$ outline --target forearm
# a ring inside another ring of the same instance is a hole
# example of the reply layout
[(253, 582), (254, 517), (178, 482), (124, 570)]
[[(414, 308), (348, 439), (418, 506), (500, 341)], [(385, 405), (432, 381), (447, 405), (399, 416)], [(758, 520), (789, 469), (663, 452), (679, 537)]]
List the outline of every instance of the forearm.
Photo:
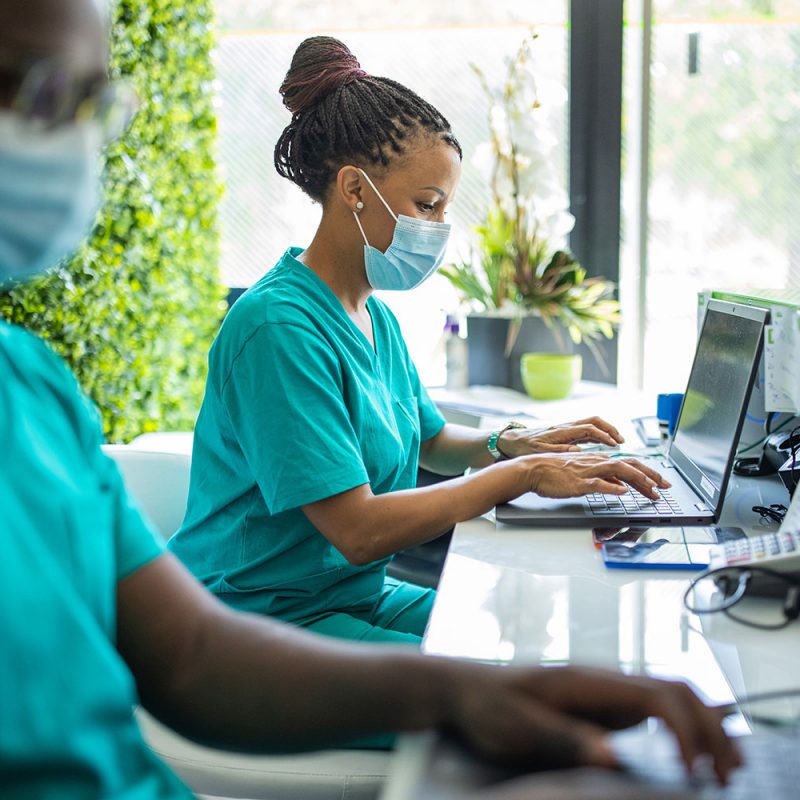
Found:
[(304, 508), (309, 518), (353, 564), (365, 564), (390, 556), (406, 548), (431, 540), (455, 524), (481, 515), (500, 503), (519, 496), (529, 489), (531, 467), (521, 459), (496, 464), (479, 472), (426, 487), (373, 495), (367, 486), (359, 487), (359, 499), (350, 506), (351, 513), (335, 513), (338, 496)]
[(135, 677), (142, 704), (156, 717), (187, 737), (213, 746), (250, 751), (286, 752), (343, 743), (358, 737), (394, 731), (413, 730), (446, 724), (453, 714), (451, 689), (462, 670), (404, 647), (365, 646), (315, 635), (265, 617), (234, 612), (208, 593), (171, 554), (164, 554), (117, 583), (117, 647)]
[(447, 423), (436, 436), (423, 444), (420, 456), (420, 462), (423, 467), (438, 474), (453, 475), (462, 474), (468, 467), (478, 468), (492, 464), (495, 460), (486, 448), (491, 431)]
[(193, 656), (178, 685), (173, 685), (167, 696), (149, 698), (156, 714), (177, 730), (210, 746), (247, 751), (290, 752), (346, 743), (364, 736), (436, 727), (445, 723), (446, 683), (442, 662), (400, 648), (348, 645), (252, 615), (235, 614), (223, 609), (205, 621), (193, 651)]

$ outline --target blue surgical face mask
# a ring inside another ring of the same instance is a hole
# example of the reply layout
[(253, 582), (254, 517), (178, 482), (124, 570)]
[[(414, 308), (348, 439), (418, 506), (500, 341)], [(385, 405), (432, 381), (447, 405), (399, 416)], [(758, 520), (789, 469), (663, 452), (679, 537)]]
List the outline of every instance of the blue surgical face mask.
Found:
[(14, 113), (0, 111), (0, 287), (30, 279), (56, 265), (60, 259), (74, 251), (88, 232), (95, 219), (100, 200), (99, 159), (102, 143), (101, 127), (95, 122), (77, 122), (46, 130)]
[(422, 220), (402, 215), (396, 216), (364, 170), (359, 170), (396, 223), (393, 239), (385, 253), (369, 245), (357, 213), (353, 212), (365, 243), (364, 256), (367, 280), (375, 290), (407, 290), (418, 286), (434, 272), (442, 262), (449, 238), (450, 224)]

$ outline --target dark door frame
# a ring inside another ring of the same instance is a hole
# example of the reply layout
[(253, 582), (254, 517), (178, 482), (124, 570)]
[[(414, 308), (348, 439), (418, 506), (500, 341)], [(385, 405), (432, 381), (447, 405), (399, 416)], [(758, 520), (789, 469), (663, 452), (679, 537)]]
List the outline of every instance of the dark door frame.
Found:
[[(575, 226), (570, 237), (570, 248), (591, 275), (599, 275), (618, 283), (620, 254), (623, 15), (623, 0), (569, 0), (569, 187), (570, 209), (575, 218)], [(616, 382), (617, 362), (617, 338), (610, 341), (602, 340), (601, 349), (608, 364), (609, 374), (604, 375), (585, 346), (580, 349), (584, 356), (584, 378)]]

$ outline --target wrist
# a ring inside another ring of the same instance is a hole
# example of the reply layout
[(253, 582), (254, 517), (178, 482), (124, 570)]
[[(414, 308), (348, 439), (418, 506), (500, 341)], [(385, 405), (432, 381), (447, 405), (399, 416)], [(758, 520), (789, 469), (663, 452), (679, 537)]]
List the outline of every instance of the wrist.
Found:
[(469, 733), (470, 722), (475, 716), (470, 709), (484, 697), (484, 689), (491, 685), (491, 679), (497, 672), (497, 667), (445, 658), (437, 657), (430, 660), (437, 662), (439, 682), (435, 692), (438, 716), (436, 724), (437, 728), (459, 733)]
[(503, 458), (508, 460), (515, 458), (518, 454), (514, 445), (520, 434), (520, 429), (516, 428), (507, 428), (499, 435), (497, 443), (497, 449)]
[(502, 444), (504, 441), (507, 447), (509, 442), (516, 434), (509, 435), (509, 433), (519, 429), (524, 429), (525, 426), (518, 422), (514, 421), (510, 421), (504, 427), (494, 431), (489, 436), (487, 442), (487, 449), (495, 461), (498, 461), (511, 458), (515, 455), (512, 450), (504, 450)]
[(426, 656), (418, 653), (399, 654), (391, 654), (390, 662), (393, 668), (402, 668), (397, 678), (407, 689), (405, 707), (411, 714), (402, 729), (409, 730), (442, 729), (450, 726), (452, 717), (452, 698), (453, 668), (460, 663), (446, 658)]
[(541, 455), (533, 454), (526, 454), (513, 459), (508, 462), (508, 466), (514, 468), (515, 472), (515, 477), (516, 497), (527, 492), (531, 492), (538, 493), (537, 487), (541, 471), (543, 467), (543, 460)]

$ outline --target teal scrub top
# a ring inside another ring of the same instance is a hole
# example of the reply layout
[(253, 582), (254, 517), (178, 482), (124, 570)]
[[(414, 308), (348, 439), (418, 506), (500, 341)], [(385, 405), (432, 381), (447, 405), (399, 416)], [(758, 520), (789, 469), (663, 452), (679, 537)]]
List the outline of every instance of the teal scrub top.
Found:
[(114, 798), (129, 800), (191, 797), (187, 788), (146, 747), (132, 713), (137, 700), (134, 679), (115, 648), (116, 582), (159, 555), (164, 549), (128, 498), (115, 465), (99, 449), (102, 438), (96, 414), (63, 362), (35, 337), (15, 327), (0, 322), (0, 696), (0, 794), (5, 800)]
[(367, 607), (376, 601), (384, 583), (386, 560), (354, 567), (307, 519), (300, 507), (368, 483), (375, 494), (415, 487), (420, 443), (438, 434), (445, 422), (421, 384), (392, 312), (374, 296), (366, 304), (372, 319), (375, 349), (352, 321), (328, 286), (296, 258), (303, 250), (291, 247), (277, 264), (232, 306), (211, 349), (206, 392), (195, 430), (188, 507), (183, 526), (167, 545), (210, 590), (234, 607), (298, 621), (328, 612)]

